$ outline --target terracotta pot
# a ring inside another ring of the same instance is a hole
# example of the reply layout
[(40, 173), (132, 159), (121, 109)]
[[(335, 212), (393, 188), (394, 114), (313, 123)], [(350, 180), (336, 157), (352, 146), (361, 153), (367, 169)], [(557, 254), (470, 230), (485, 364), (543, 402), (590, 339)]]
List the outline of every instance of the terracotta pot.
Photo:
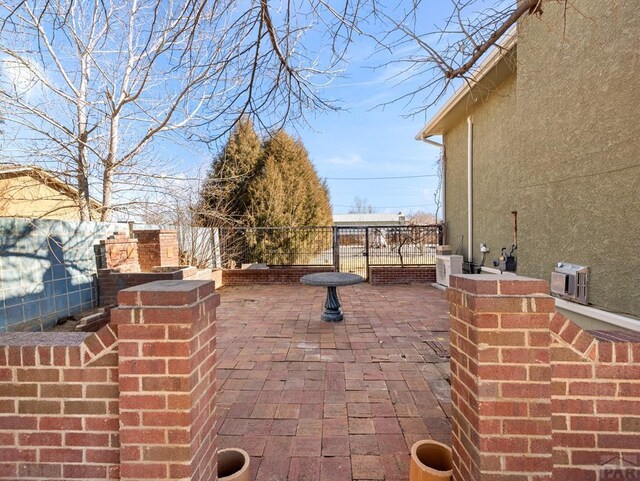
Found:
[(249, 481), (250, 477), (249, 468), (250, 458), (247, 452), (238, 448), (230, 448), (226, 449), (218, 450), (218, 481)]
[(411, 453), (410, 476), (410, 481), (450, 481), (452, 478), (452, 470), (453, 466), (452, 457), (452, 452), (450, 447), (436, 441), (430, 440), (422, 440), (417, 442), (412, 446)]

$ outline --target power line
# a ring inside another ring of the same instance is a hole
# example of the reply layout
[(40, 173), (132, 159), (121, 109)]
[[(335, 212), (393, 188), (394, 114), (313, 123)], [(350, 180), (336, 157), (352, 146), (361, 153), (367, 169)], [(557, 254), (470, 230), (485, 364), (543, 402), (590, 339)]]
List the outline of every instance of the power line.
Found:
[[(399, 206), (381, 206), (373, 205), (374, 208), (379, 209), (391, 209), (406, 208), (421, 207), (434, 206), (437, 204), (433, 203), (428, 203), (426, 204), (411, 205)], [(350, 208), (354, 206), (352, 205), (343, 205), (333, 204), (334, 207), (339, 207)]]
[(439, 174), (428, 174), (424, 175), (400, 176), (374, 177), (326, 177), (325, 180), (346, 180), (351, 181), (356, 180), (354, 181), (369, 180), (381, 180), (404, 179), (422, 178), (429, 177), (437, 177)]

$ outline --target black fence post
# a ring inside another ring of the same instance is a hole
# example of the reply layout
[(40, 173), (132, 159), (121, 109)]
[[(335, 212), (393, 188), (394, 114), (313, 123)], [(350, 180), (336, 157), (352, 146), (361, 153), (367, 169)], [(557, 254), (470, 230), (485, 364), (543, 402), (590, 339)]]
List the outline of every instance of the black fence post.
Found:
[(333, 225), (332, 230), (332, 244), (333, 260), (333, 264), (336, 270), (336, 271), (340, 271), (339, 245), (339, 228)]
[(365, 279), (369, 280), (369, 253), (370, 255), (369, 246), (369, 227), (365, 227), (365, 250), (364, 254), (365, 258)]

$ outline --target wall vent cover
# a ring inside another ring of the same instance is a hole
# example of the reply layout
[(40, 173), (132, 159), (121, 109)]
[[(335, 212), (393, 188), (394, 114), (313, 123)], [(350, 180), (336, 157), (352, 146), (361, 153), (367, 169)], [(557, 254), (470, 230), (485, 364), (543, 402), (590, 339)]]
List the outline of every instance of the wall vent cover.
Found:
[(551, 290), (552, 294), (565, 299), (570, 300), (584, 304), (588, 304), (588, 288), (589, 268), (584, 266), (576, 265), (564, 262), (559, 262), (555, 268), (551, 275)]

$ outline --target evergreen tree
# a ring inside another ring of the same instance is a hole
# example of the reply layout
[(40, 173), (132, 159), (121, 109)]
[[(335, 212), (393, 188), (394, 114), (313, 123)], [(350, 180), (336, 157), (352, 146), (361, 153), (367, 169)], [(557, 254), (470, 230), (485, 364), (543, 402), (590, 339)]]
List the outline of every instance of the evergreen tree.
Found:
[(326, 226), (333, 224), (327, 186), (320, 179), (301, 141), (295, 140), (281, 130), (265, 143), (260, 172), (252, 181), (249, 188), (249, 216), (253, 226), (275, 227)]
[(242, 226), (251, 228), (244, 230), (226, 229), (223, 243), (235, 252), (225, 252), (231, 258), (243, 258), (248, 252), (250, 260), (274, 264), (291, 264), (308, 262), (313, 255), (327, 248), (331, 237), (310, 229), (259, 229), (263, 227), (284, 227), (329, 226), (333, 223), (328, 188), (319, 178), (306, 150), (301, 142), (280, 131), (262, 145), (250, 122), (244, 120), (235, 130), (222, 151), (216, 158), (202, 193), (199, 211), (202, 224), (216, 226)]
[(227, 225), (244, 224), (250, 200), (248, 196), (250, 183), (260, 168), (262, 150), (261, 141), (250, 120), (242, 119), (232, 133), (227, 143), (215, 159), (211, 170), (205, 182), (201, 195), (201, 200), (198, 213), (202, 223), (208, 225), (223, 226)]
[[(273, 136), (265, 145), (261, 170), (251, 184), (249, 191), (251, 225), (258, 227), (285, 227), (328, 226), (332, 224), (332, 218), (327, 185), (320, 181), (303, 145), (282, 131)], [(298, 229), (264, 230), (256, 229), (249, 242), (254, 258), (270, 264), (294, 264), (307, 263), (317, 253), (327, 248), (331, 236), (311, 229)]]

